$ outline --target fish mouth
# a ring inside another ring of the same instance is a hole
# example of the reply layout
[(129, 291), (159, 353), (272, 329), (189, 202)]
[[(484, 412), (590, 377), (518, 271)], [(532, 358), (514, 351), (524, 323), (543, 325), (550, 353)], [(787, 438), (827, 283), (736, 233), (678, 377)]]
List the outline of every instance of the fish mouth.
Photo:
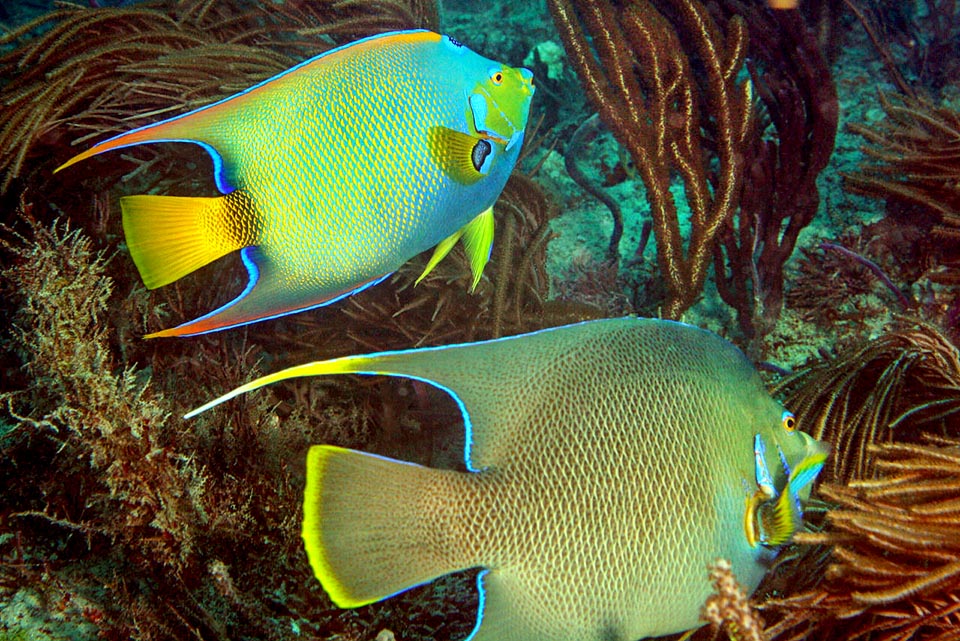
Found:
[(523, 83), (523, 89), (532, 97), (536, 90), (536, 87), (534, 83), (534, 75), (529, 69), (521, 67), (519, 70)]
[(830, 443), (817, 439), (807, 433), (798, 430), (798, 432), (804, 440), (804, 447), (805, 457), (816, 454), (821, 454), (824, 456), (829, 456), (832, 451), (832, 447)]

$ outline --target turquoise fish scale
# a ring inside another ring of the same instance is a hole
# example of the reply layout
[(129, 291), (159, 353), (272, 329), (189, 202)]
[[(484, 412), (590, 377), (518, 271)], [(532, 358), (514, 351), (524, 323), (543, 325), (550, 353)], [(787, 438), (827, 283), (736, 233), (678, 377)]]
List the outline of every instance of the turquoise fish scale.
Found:
[[(275, 166), (261, 160), (271, 154), (261, 154), (250, 162), (249, 192), (268, 211), (290, 210), (290, 216), (264, 216), (263, 254), (283, 266), (296, 278), (310, 277), (309, 286), (333, 287), (371, 274), (392, 271), (408, 257), (408, 251), (424, 251), (469, 220), (436, 221), (445, 212), (439, 197), (444, 190), (457, 188), (429, 158), (429, 150), (418, 142), (426, 138), (426, 129), (418, 122), (455, 122), (466, 117), (438, 98), (451, 89), (436, 82), (398, 82), (395, 90), (402, 95), (426, 97), (425, 108), (412, 99), (415, 108), (406, 112), (374, 90), (364, 97), (365, 87), (389, 84), (403, 55), (394, 55), (374, 67), (362, 65), (366, 72), (361, 78), (358, 66), (308, 77), (312, 83), (294, 93), (300, 98), (286, 106), (294, 112), (307, 113), (304, 135), (289, 144), (294, 152), (285, 156), (292, 162)], [(316, 104), (341, 105), (344, 100), (336, 94), (361, 96), (358, 108), (370, 116), (360, 122), (342, 107), (328, 113), (319, 113)], [(340, 175), (321, 171), (336, 164), (335, 155), (353, 158), (353, 163), (341, 167)], [(318, 212), (351, 212), (341, 216), (320, 216)], [(313, 188), (299, 191), (295, 187), (306, 180)], [(284, 200), (283, 194), (297, 193), (299, 201)], [(312, 267), (319, 263), (330, 267), (317, 274)], [(405, 179), (395, 183), (389, 176), (405, 173)], [(308, 167), (302, 158), (317, 159)]]
[[(214, 137), (242, 169), (227, 178), (258, 204), (260, 269), (271, 270), (290, 288), (309, 292), (344, 289), (344, 283), (358, 283), (394, 270), (408, 258), (431, 247), (491, 205), (503, 184), (472, 189), (455, 184), (431, 158), (426, 141), (428, 123), (442, 123), (452, 129), (467, 130), (467, 109), (464, 101), (450, 101), (449, 96), (466, 89), (452, 69), (441, 75), (428, 57), (415, 55), (423, 43), (416, 41), (386, 49), (372, 48), (334, 65), (317, 59), (308, 71), (279, 78), (271, 90), (284, 96), (272, 117), (265, 117), (259, 103), (252, 103), (232, 119), (230, 131)], [(304, 123), (295, 136), (278, 135), (277, 124), (295, 119)]]

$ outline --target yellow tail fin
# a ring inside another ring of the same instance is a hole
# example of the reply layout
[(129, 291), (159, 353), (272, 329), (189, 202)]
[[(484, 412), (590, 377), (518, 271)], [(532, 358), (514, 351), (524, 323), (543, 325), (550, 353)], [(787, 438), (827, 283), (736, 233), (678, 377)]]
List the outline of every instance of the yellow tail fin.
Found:
[(453, 514), (451, 509), (460, 493), (471, 493), (471, 475), (447, 470), (437, 470), (337, 447), (321, 445), (308, 450), (302, 533), (308, 557), (315, 574), (335, 604), (341, 607), (357, 607), (382, 599), (450, 572), (472, 566), (474, 560), (446, 558), (449, 552), (441, 543), (444, 533), (454, 538), (458, 517), (465, 521), (466, 515)]
[(146, 287), (152, 289), (168, 284), (229, 253), (255, 243), (250, 224), (239, 224), (245, 216), (249, 220), (249, 205), (241, 194), (234, 192), (227, 196), (207, 198), (178, 197), (146, 195), (129, 196), (121, 199), (124, 232), (129, 250)]

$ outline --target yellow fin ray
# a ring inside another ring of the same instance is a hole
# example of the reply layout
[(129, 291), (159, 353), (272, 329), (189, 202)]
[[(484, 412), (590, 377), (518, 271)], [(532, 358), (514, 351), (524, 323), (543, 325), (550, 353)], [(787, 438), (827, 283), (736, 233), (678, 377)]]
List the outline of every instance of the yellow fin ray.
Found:
[(292, 378), (324, 375), (356, 373), (362, 371), (365, 365), (376, 361), (376, 355), (356, 356), (345, 357), (324, 361), (317, 361), (292, 367), (255, 379), (185, 414), (184, 419), (190, 419), (226, 401), (246, 393), (276, 382)]
[(815, 479), (824, 465), (827, 455), (826, 451), (820, 450), (807, 456), (795, 466), (783, 491), (772, 505), (768, 504), (761, 507), (759, 511), (761, 526), (764, 533), (762, 542), (768, 545), (781, 545), (790, 542), (795, 534), (802, 526), (802, 512), (800, 506), (800, 495)]
[(472, 220), (462, 228), (439, 243), (420, 276), (416, 279), (415, 284), (419, 284), (449, 253), (458, 240), (463, 240), (473, 277), (471, 288), (471, 292), (476, 289), (489, 258), (494, 238), (494, 225), (493, 210), (492, 206)]
[(201, 267), (231, 252), (242, 248), (252, 240), (227, 229), (229, 204), (228, 197), (202, 198), (147, 195), (138, 195), (121, 198), (122, 219), (127, 245), (147, 289), (154, 289), (173, 282)]
[(419, 284), (446, 256), (450, 252), (462, 235), (463, 229), (457, 231), (450, 236), (443, 240), (436, 246), (432, 255), (420, 276), (416, 279), (415, 284)]
[(436, 482), (440, 477), (462, 475), (456, 472), (437, 470), (333, 446), (320, 445), (311, 447), (307, 456), (302, 535), (310, 564), (315, 574), (335, 604), (346, 608), (363, 606), (460, 568), (456, 559), (448, 559), (436, 549), (435, 524), (430, 521), (432, 513), (423, 509), (423, 501), (433, 499), (449, 504), (453, 497), (438, 496), (442, 484)]
[(759, 515), (763, 536), (761, 540), (765, 545), (774, 546), (782, 545), (789, 542), (802, 524), (801, 515), (795, 500), (788, 491), (784, 491), (775, 502), (760, 506)]
[(428, 134), (428, 141), (431, 157), (438, 167), (454, 181), (463, 185), (472, 185), (479, 181), (485, 175), (477, 168), (482, 166), (488, 154), (476, 154), (478, 145), (485, 145), (489, 150), (489, 143), (483, 139), (448, 128), (435, 126), (430, 128)]
[(494, 238), (494, 223), (493, 210), (491, 206), (468, 223), (462, 230), (464, 246), (469, 260), (473, 279), (470, 291), (474, 291), (481, 278), (484, 268), (489, 259)]

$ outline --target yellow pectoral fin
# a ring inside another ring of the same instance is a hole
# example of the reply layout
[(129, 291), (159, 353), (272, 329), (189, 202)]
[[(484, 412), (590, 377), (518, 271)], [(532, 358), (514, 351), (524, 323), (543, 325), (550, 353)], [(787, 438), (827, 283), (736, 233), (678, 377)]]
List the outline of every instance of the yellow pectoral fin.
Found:
[(463, 240), (473, 276), (471, 292), (475, 290), (481, 278), (485, 266), (491, 253), (494, 236), (494, 225), (493, 208), (492, 206), (475, 218), (463, 228)]
[(786, 486), (773, 507), (768, 513), (764, 521), (765, 536), (764, 542), (771, 545), (777, 545), (788, 543), (802, 526), (802, 513), (800, 505), (800, 494), (812, 484), (822, 469), (827, 456), (825, 452), (819, 451), (808, 456), (798, 463), (791, 473)]
[(489, 169), (492, 150), (492, 144), (484, 139), (444, 127), (430, 127), (428, 134), (428, 144), (432, 159), (440, 169), (454, 181), (463, 185), (472, 185), (482, 179)]
[(769, 502), (760, 506), (760, 517), (761, 543), (772, 546), (783, 545), (790, 542), (796, 532), (800, 529), (802, 522), (802, 517), (796, 497), (792, 496), (790, 492), (785, 490), (774, 502)]

